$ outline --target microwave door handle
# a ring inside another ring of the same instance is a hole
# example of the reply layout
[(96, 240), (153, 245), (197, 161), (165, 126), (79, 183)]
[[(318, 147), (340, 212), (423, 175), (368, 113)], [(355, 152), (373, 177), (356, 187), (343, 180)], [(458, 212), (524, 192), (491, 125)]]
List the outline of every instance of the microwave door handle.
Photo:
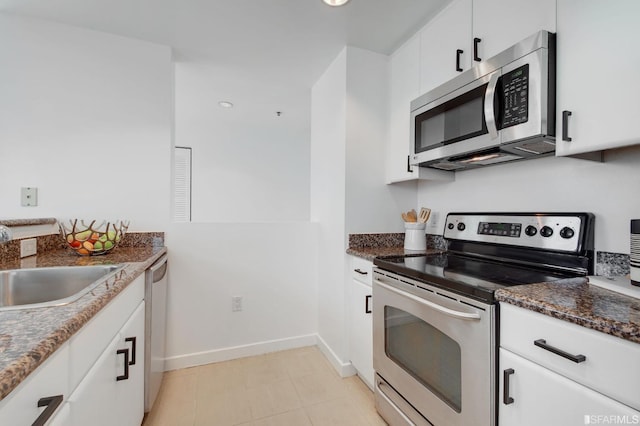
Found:
[(382, 282), (378, 279), (373, 281), (384, 289), (410, 299), (415, 302), (429, 307), (439, 312), (457, 319), (477, 321), (481, 319), (479, 314), (462, 312), (447, 308), (438, 304), (402, 291)]
[(486, 125), (491, 139), (496, 139), (498, 135), (496, 120), (493, 104), (494, 104), (495, 90), (500, 76), (498, 72), (491, 75), (485, 94), (484, 101), (484, 109)]

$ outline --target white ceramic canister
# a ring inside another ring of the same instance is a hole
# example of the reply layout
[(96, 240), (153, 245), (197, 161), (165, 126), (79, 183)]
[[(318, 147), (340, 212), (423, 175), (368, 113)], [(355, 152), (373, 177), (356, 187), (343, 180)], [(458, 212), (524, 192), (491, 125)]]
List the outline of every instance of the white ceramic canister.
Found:
[(404, 250), (426, 250), (426, 235), (425, 231), (426, 227), (426, 223), (409, 222), (405, 222), (405, 229)]

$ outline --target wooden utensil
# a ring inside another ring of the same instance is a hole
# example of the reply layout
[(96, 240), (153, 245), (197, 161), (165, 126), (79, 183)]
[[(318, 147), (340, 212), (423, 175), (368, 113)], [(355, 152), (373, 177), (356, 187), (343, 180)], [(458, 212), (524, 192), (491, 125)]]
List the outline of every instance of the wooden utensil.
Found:
[(428, 220), (430, 216), (431, 210), (423, 207), (424, 208), (421, 208), (418, 218), (418, 222), (422, 223), (426, 223)]
[(407, 213), (407, 217), (409, 218), (409, 222), (417, 222), (417, 214), (415, 210), (416, 209), (413, 209)]

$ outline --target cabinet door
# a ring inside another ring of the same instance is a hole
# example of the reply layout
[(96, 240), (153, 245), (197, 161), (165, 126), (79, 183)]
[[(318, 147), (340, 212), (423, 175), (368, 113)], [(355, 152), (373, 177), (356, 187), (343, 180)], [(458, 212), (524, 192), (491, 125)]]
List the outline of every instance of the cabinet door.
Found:
[[(558, 36), (557, 41), (557, 106), (556, 149), (557, 155), (569, 155), (596, 151), (640, 143), (640, 102), (636, 99), (640, 89), (638, 74), (640, 68), (640, 50), (636, 47), (640, 36), (637, 19), (640, 15), (640, 2), (636, 0), (618, 0), (613, 4), (599, 0), (558, 0), (557, 15)], [(572, 141), (563, 141), (563, 111), (570, 111), (565, 130)]]
[[(640, 413), (618, 402), (508, 351), (500, 348), (499, 426), (579, 425), (589, 424), (592, 416), (629, 416), (628, 419), (639, 418)], [(514, 370), (505, 380), (504, 370)], [(508, 383), (508, 393), (505, 393), (505, 382)], [(506, 399), (512, 397), (512, 401)]]
[[(117, 424), (124, 425), (141, 425), (144, 414), (144, 333), (145, 322), (144, 320), (145, 310), (145, 305), (143, 301), (131, 317), (123, 327), (120, 334), (120, 349), (129, 349), (129, 373), (128, 378), (117, 382), (117, 403), (119, 419)], [(118, 357), (118, 371), (124, 370), (123, 357)]]
[(556, 32), (556, 0), (511, 0), (507, 1), (501, 0), (473, 0), (473, 37), (481, 39), (478, 44), (478, 55), (481, 60), (485, 60), (499, 53), (526, 38), (541, 30)]
[(387, 162), (387, 182), (392, 183), (415, 178), (418, 167), (408, 168), (408, 160), (411, 146), (410, 123), (410, 102), (420, 95), (420, 38), (416, 35), (396, 51), (390, 59), (390, 95), (389, 138)]
[(470, 49), (472, 45), (472, 5), (471, 0), (454, 0), (454, 2), (433, 19), (420, 33), (421, 46), (420, 63), (420, 92), (424, 93), (460, 74), (456, 69), (456, 62), (457, 50), (463, 51), (460, 55), (460, 66), (463, 71), (471, 67), (472, 53)]
[(351, 328), (350, 339), (351, 351), (351, 362), (365, 382), (371, 388), (373, 388), (374, 379), (373, 360), (372, 317), (372, 287), (355, 280), (352, 280), (351, 315)]
[(69, 402), (71, 409), (71, 425), (76, 426), (94, 425), (98, 426), (102, 425), (106, 426), (119, 424), (118, 409), (115, 403), (117, 392), (117, 384), (116, 377), (119, 373), (118, 366), (122, 372), (122, 355), (118, 355), (117, 351), (121, 345), (120, 336), (116, 335), (70, 397)]

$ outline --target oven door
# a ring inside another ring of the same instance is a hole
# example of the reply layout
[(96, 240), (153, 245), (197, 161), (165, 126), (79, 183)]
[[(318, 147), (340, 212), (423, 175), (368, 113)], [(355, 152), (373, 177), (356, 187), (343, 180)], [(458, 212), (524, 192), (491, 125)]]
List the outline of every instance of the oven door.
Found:
[(425, 424), (424, 419), (437, 426), (490, 425), (495, 425), (495, 370), (494, 307), (402, 277), (383, 271), (375, 271), (373, 286), (373, 329), (374, 369), (381, 380), (376, 380), (376, 402), (382, 415), (390, 411), (402, 412), (409, 420), (405, 424)]

